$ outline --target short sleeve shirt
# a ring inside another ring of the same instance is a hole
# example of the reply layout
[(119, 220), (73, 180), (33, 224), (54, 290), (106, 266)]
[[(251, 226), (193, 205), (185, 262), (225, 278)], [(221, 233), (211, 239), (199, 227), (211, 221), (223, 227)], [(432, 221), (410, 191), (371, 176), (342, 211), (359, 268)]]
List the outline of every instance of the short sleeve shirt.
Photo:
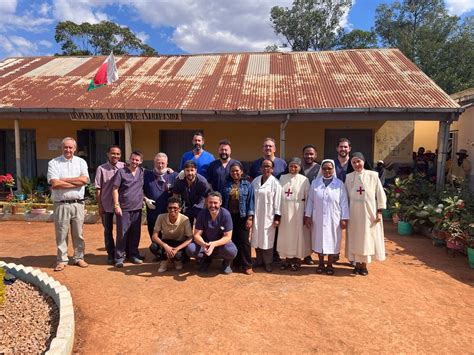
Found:
[(113, 186), (118, 188), (120, 208), (124, 211), (131, 211), (138, 210), (142, 209), (143, 205), (143, 179), (144, 174), (143, 169), (139, 167), (134, 176), (131, 172), (128, 167), (124, 167), (126, 168), (121, 169), (115, 174), (113, 182)]
[[(62, 155), (49, 161), (47, 176), (48, 183), (50, 183), (52, 179), (73, 178), (83, 176), (85, 176), (89, 179), (88, 169), (86, 161), (80, 157), (74, 156), (68, 160)], [(56, 202), (68, 200), (83, 199), (85, 191), (85, 186), (83, 186), (65, 189), (52, 189), (52, 200)]]
[(168, 213), (164, 213), (159, 215), (155, 223), (154, 232), (162, 233), (161, 239), (166, 240), (183, 241), (193, 236), (190, 222), (188, 218), (184, 215), (180, 213), (175, 223), (170, 222)]
[(207, 181), (203, 176), (197, 174), (195, 181), (189, 186), (186, 180), (177, 179), (175, 184), (173, 188), (173, 193), (180, 195), (187, 209), (188, 208), (196, 207), (199, 208), (203, 208), (205, 199), (207, 195), (211, 190)]
[(113, 200), (112, 196), (113, 184), (113, 179), (115, 175), (119, 169), (124, 168), (125, 164), (122, 162), (118, 162), (115, 166), (108, 162), (98, 166), (95, 179), (95, 187), (100, 190), (100, 201), (105, 211), (109, 213), (113, 213), (114, 211)]
[[(287, 166), (286, 161), (280, 158), (276, 157), (273, 159), (274, 166), (272, 175), (276, 177), (278, 179), (286, 170)], [(249, 175), (253, 179), (261, 175), (261, 165), (264, 159), (262, 158), (261, 158), (254, 161), (251, 166)]]
[(202, 230), (203, 232), (202, 236), (205, 241), (214, 241), (218, 240), (222, 238), (224, 233), (227, 232), (232, 231), (233, 227), (231, 215), (229, 211), (222, 207), (221, 207), (217, 216), (215, 220), (213, 220), (210, 213), (208, 209), (204, 209), (200, 211), (197, 218), (195, 228), (197, 230)]

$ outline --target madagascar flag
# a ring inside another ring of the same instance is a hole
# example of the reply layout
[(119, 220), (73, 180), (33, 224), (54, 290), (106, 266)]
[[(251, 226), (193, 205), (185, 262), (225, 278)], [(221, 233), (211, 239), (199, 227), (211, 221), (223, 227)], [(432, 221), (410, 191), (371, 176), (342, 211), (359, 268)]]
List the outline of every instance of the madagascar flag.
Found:
[(111, 54), (107, 57), (98, 70), (94, 78), (90, 83), (87, 91), (90, 91), (105, 85), (110, 84), (119, 79), (119, 77), (114, 57), (112, 51)]

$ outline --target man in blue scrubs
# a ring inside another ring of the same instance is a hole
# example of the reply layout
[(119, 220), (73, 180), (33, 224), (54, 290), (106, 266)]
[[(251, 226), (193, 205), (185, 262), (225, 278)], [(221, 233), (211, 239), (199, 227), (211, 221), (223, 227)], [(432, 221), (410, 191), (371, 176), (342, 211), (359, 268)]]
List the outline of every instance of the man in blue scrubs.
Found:
[(230, 141), (225, 139), (220, 141), (218, 150), (219, 158), (213, 161), (209, 166), (207, 172), (207, 180), (211, 185), (214, 191), (222, 192), (226, 184), (226, 181), (229, 175), (230, 171), (230, 166), (237, 160), (231, 159), (231, 145)]
[(214, 156), (210, 153), (204, 150), (203, 148), (205, 140), (203, 134), (200, 132), (196, 132), (194, 135), (192, 140), (193, 150), (187, 152), (183, 154), (180, 164), (179, 170), (183, 170), (186, 162), (190, 160), (194, 161), (197, 167), (197, 173), (203, 176), (207, 179), (207, 171), (209, 164), (215, 160)]

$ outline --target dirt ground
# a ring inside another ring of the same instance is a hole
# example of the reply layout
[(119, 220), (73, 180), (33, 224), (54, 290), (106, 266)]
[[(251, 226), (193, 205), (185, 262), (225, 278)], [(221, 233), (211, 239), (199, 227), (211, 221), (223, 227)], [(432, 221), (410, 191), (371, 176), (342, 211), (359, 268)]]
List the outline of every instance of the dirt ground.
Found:
[(369, 276), (352, 276), (349, 266), (338, 265), (335, 276), (316, 275), (313, 267), (305, 267), (297, 273), (275, 269), (271, 275), (259, 270), (252, 277), (235, 272), (231, 275), (221, 275), (217, 261), (207, 276), (198, 275), (194, 264), (187, 264), (182, 272), (172, 270), (160, 275), (148, 249), (149, 239), (144, 226), (140, 248), (147, 259), (144, 265), (127, 264), (120, 270), (107, 265), (100, 225), (85, 225), (87, 270), (70, 265), (62, 272), (56, 274), (52, 269), (55, 263), (54, 226), (50, 223), (0, 222), (0, 260), (41, 268), (69, 288), (72, 294), (76, 315), (76, 334), (74, 352), (83, 354), (152, 353), (267, 353), (328, 352), (373, 353), (377, 352), (472, 353), (474, 341), (474, 270), (470, 269), (465, 256), (451, 257), (444, 249), (432, 246), (430, 240), (420, 236), (402, 237), (396, 235), (394, 227), (386, 223), (387, 261), (369, 264)]

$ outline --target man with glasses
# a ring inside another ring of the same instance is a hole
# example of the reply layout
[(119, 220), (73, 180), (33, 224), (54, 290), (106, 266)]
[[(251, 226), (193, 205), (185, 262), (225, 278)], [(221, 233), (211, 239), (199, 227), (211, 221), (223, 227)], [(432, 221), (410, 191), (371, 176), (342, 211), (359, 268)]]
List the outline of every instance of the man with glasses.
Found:
[(175, 197), (168, 198), (167, 212), (159, 215), (156, 220), (152, 237), (152, 243), (149, 250), (161, 261), (158, 271), (161, 273), (166, 271), (171, 263), (174, 263), (176, 270), (181, 270), (183, 267), (183, 263), (185, 256), (184, 250), (192, 240), (193, 235), (191, 226), (188, 217), (180, 213), (181, 209), (181, 200)]

